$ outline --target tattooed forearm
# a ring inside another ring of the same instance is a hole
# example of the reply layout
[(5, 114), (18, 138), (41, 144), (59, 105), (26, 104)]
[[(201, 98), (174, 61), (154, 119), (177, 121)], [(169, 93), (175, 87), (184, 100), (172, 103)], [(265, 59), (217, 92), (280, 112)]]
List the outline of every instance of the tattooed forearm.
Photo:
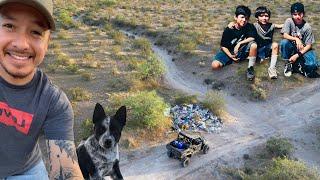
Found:
[(63, 180), (72, 179), (73, 175), (72, 177), (72, 171), (65, 169), (61, 166), (60, 167), (59, 173), (56, 173), (53, 177), (54, 180)]
[(47, 144), (48, 149), (49, 163), (49, 173), (50, 179), (58, 180), (77, 179), (83, 179), (78, 163), (77, 158), (75, 145), (74, 145), (73, 141), (61, 140), (47, 140), (46, 144)]
[(77, 157), (75, 147), (73, 143), (74, 142), (63, 140), (55, 140), (55, 145), (59, 146), (61, 154), (63, 150), (67, 153), (67, 157), (72, 159), (73, 162), (77, 162)]
[(49, 161), (49, 170), (51, 173), (52, 169), (52, 164), (50, 156), (51, 157), (50, 145), (49, 140), (46, 141), (47, 153), (47, 158)]

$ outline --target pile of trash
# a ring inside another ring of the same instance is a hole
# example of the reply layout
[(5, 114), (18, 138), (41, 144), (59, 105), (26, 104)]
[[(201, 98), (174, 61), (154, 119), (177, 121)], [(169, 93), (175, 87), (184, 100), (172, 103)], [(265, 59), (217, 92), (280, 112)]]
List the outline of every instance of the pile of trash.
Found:
[(220, 118), (214, 115), (207, 109), (203, 108), (199, 105), (195, 104), (189, 104), (187, 105), (177, 105), (173, 107), (170, 109), (170, 113), (173, 119), (173, 127), (178, 131), (183, 131), (187, 130), (192, 131), (205, 131), (211, 133), (219, 133), (222, 128), (223, 123), (222, 122)]

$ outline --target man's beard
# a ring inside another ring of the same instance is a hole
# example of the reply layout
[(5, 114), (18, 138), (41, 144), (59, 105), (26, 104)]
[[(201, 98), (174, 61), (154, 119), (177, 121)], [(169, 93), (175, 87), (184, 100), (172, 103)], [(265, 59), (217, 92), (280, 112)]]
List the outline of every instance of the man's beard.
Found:
[(18, 79), (23, 79), (27, 77), (28, 76), (34, 72), (32, 71), (26, 73), (22, 73), (16, 72), (18, 73), (11, 72), (4, 66), (0, 63), (1, 68), (8, 74), (12, 77)]

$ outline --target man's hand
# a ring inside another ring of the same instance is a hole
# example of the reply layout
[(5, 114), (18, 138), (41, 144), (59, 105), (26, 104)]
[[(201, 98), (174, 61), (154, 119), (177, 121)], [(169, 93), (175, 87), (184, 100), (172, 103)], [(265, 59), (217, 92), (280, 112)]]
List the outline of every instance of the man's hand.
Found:
[(239, 60), (240, 59), (235, 56), (237, 55), (233, 55), (230, 57), (234, 62), (238, 62)]
[(300, 55), (296, 54), (292, 56), (291, 56), (289, 60), (289, 62), (293, 63), (300, 57), (298, 56)]
[(49, 158), (49, 165), (50, 163), (49, 171), (49, 175), (50, 179), (73, 180), (82, 180), (84, 179), (81, 172), (78, 162), (75, 146), (73, 141), (63, 140), (46, 140), (47, 149)]
[(298, 51), (302, 51), (304, 47), (303, 43), (302, 42), (299, 38), (295, 38), (297, 39), (295, 40)]

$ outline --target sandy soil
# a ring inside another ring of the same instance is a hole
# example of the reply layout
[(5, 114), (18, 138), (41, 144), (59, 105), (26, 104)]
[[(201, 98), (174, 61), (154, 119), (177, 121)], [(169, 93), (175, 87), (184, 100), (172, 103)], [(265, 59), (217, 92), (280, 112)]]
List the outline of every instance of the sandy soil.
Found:
[[(215, 179), (223, 179), (223, 177), (217, 173), (216, 168), (220, 164), (236, 167), (242, 164), (242, 157), (248, 150), (265, 142), (269, 137), (277, 135), (289, 138), (295, 146), (295, 157), (303, 161), (308, 165), (320, 168), (320, 153), (318, 132), (320, 125), (320, 109), (318, 100), (320, 97), (320, 81), (316, 80), (306, 86), (285, 92), (272, 97), (268, 100), (263, 102), (257, 102), (246, 100), (240, 96), (234, 96), (231, 91), (226, 90), (225, 97), (228, 115), (224, 118), (226, 122), (221, 133), (217, 134), (203, 134), (208, 141), (211, 149), (207, 155), (197, 155), (191, 159), (191, 163), (187, 168), (182, 168), (180, 162), (174, 159), (169, 159), (166, 154), (166, 149), (164, 144), (158, 146), (151, 149), (145, 149), (132, 152), (123, 152), (123, 158), (121, 162), (121, 168), (124, 175), (125, 179), (207, 179), (211, 177)], [(180, 65), (172, 61), (172, 57), (164, 50), (153, 45), (153, 50), (164, 62), (167, 69), (165, 77), (167, 85), (175, 89), (191, 94), (197, 94), (201, 100), (209, 88), (203, 83), (204, 76), (195, 76), (190, 73), (190, 69)], [(225, 83), (229, 82), (224, 72)], [(221, 72), (211, 74), (216, 75)]]

